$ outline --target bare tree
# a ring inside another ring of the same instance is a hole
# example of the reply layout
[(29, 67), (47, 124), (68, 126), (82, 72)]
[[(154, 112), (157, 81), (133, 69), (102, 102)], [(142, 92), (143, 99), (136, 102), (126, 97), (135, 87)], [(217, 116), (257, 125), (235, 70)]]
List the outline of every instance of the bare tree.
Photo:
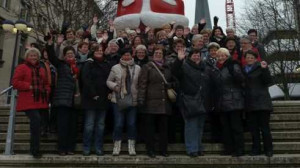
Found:
[(94, 0), (84, 0), (86, 1), (78, 0), (27, 0), (31, 7), (31, 15), (35, 30), (44, 35), (47, 33), (48, 29), (55, 30), (59, 30), (63, 24), (69, 24), (71, 28), (78, 29), (85, 25), (91, 24), (91, 20), (94, 15), (104, 15), (100, 9), (97, 4)]
[(295, 73), (296, 67), (299, 66), (299, 46), (297, 34), (295, 13), (294, 9), (294, 0), (248, 0), (245, 7), (245, 12), (241, 18), (238, 24), (238, 30), (244, 34), (250, 28), (254, 28), (258, 30), (259, 34), (259, 39), (265, 46), (267, 53), (266, 59), (269, 63), (270, 69), (274, 78), (275, 83), (281, 88), (285, 95), (285, 99), (290, 99), (289, 89), (291, 85), (289, 84), (292, 83), (299, 82), (299, 74)]
[(99, 17), (99, 24), (101, 28), (108, 28), (108, 22), (109, 20), (113, 20), (115, 18), (117, 11), (117, 1), (109, 0), (97, 0), (97, 5), (98, 3), (99, 7), (103, 13), (103, 16), (101, 17)]

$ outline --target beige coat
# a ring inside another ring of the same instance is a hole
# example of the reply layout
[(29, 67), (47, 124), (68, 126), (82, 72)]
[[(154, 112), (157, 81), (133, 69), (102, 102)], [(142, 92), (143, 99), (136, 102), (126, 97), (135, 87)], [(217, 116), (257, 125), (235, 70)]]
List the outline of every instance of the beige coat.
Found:
[[(107, 80), (107, 85), (113, 92), (111, 100), (111, 102), (116, 103), (117, 103), (116, 98), (116, 91), (114, 90), (117, 85), (120, 89), (121, 88), (123, 87), (121, 83), (122, 73), (123, 75), (125, 70), (127, 70), (120, 64), (116, 64), (118, 65), (113, 66), (111, 70), (110, 74)], [(133, 81), (131, 87), (131, 91), (133, 99), (133, 106), (136, 106), (137, 104), (138, 85), (138, 81), (139, 75), (141, 69), (140, 66), (134, 64), (131, 66), (129, 66), (129, 70), (131, 75), (133, 75), (133, 69), (135, 69), (135, 71)]]

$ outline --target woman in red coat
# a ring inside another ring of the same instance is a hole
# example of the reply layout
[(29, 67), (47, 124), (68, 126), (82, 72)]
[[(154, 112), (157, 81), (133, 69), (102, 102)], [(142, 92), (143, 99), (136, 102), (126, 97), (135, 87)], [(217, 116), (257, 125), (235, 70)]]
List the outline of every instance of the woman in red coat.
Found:
[(30, 120), (30, 130), (31, 134), (30, 147), (30, 152), (33, 156), (37, 158), (42, 157), (39, 151), (40, 137), (40, 126), (41, 120), (40, 109), (48, 109), (48, 96), (50, 92), (49, 82), (46, 77), (44, 68), (40, 68), (39, 60), (41, 55), (38, 49), (34, 48), (30, 48), (32, 49), (27, 50), (25, 54), (25, 62), (22, 64), (17, 66), (12, 80), (13, 87), (18, 91), (17, 105), (16, 110), (19, 111), (24, 111)]

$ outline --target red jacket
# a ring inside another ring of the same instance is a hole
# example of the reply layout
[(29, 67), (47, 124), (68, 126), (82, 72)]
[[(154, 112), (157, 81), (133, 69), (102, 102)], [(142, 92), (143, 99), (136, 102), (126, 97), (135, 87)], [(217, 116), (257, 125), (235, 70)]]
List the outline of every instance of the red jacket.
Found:
[[(20, 64), (22, 65), (17, 66), (12, 80), (12, 84), (14, 88), (18, 91), (17, 103), (16, 110), (18, 111), (22, 111), (38, 109), (47, 109), (49, 105), (48, 106), (48, 101), (43, 101), (40, 97), (39, 101), (35, 102), (33, 96), (33, 92), (30, 88), (32, 81), (32, 69), (25, 64)], [(49, 96), (50, 91), (50, 87), (48, 81), (46, 77), (44, 68), (40, 68), (39, 71), (40, 77), (47, 92)]]

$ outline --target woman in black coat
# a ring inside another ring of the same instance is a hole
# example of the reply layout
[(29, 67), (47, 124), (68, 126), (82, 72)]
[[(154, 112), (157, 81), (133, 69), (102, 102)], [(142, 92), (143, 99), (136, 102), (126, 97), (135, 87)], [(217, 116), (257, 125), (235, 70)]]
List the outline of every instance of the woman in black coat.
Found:
[(252, 137), (252, 151), (250, 155), (254, 156), (260, 154), (261, 150), (261, 144), (260, 133), (262, 133), (263, 140), (264, 146), (264, 151), (266, 156), (270, 157), (273, 155), (273, 151), (272, 138), (269, 125), (270, 118), (270, 114), (273, 110), (271, 98), (268, 89), (272, 82), (272, 78), (266, 62), (262, 61), (260, 64), (257, 60), (257, 56), (258, 57), (256, 53), (250, 50), (245, 53), (245, 59), (247, 64), (243, 69), (246, 77), (245, 100), (246, 109), (247, 113), (247, 117), (248, 123)]
[(79, 73), (79, 69), (76, 66), (75, 53), (75, 49), (70, 46), (64, 48), (63, 53), (63, 60), (59, 60), (55, 54), (52, 38), (48, 40), (48, 44), (46, 47), (49, 57), (50, 62), (56, 67), (57, 71), (57, 78), (56, 87), (53, 94), (53, 99), (52, 106), (56, 109), (57, 113), (58, 139), (58, 151), (60, 155), (67, 155), (65, 154), (73, 155), (74, 153), (76, 141), (76, 129), (77, 125), (76, 124), (77, 118), (76, 112), (73, 107), (74, 107), (74, 97), (76, 93), (76, 84)]
[(106, 61), (103, 55), (103, 50), (102, 46), (97, 46), (92, 54), (92, 58), (89, 58), (84, 65), (82, 71), (82, 85), (83, 83), (82, 92), (82, 107), (85, 112), (85, 117), (83, 139), (83, 155), (88, 156), (91, 150), (91, 145), (93, 133), (94, 132), (95, 151), (98, 156), (103, 155), (103, 136), (105, 125), (105, 121), (108, 104), (108, 98), (109, 90), (106, 85), (106, 81), (108, 77), (111, 67), (110, 63)]
[[(178, 53), (178, 57), (175, 61), (172, 67), (172, 71), (179, 81), (180, 85), (180, 95), (179, 99), (180, 109), (183, 115), (184, 120), (185, 124), (185, 143), (187, 154), (191, 157), (195, 157), (204, 155), (203, 152), (202, 138), (206, 116), (205, 102), (203, 101), (207, 98), (208, 86), (212, 84), (217, 82), (216, 79), (218, 78), (219, 74), (217, 69), (212, 67), (207, 66), (205, 62), (201, 60), (201, 50), (193, 50), (189, 53), (189, 57), (184, 61), (185, 55), (184, 51), (182, 48)], [(193, 100), (198, 100), (196, 102)]]
[(217, 52), (217, 64), (216, 64), (220, 71), (220, 83), (218, 88), (220, 89), (218, 98), (219, 98), (218, 102), (217, 109), (220, 114), (220, 118), (222, 129), (223, 134), (222, 135), (224, 146), (224, 155), (242, 156), (244, 151), (243, 125), (242, 123), (241, 114), (244, 108), (244, 101), (243, 90), (242, 86), (244, 82), (245, 78), (242, 72), (239, 64), (231, 59), (229, 51), (225, 48), (220, 48)]

